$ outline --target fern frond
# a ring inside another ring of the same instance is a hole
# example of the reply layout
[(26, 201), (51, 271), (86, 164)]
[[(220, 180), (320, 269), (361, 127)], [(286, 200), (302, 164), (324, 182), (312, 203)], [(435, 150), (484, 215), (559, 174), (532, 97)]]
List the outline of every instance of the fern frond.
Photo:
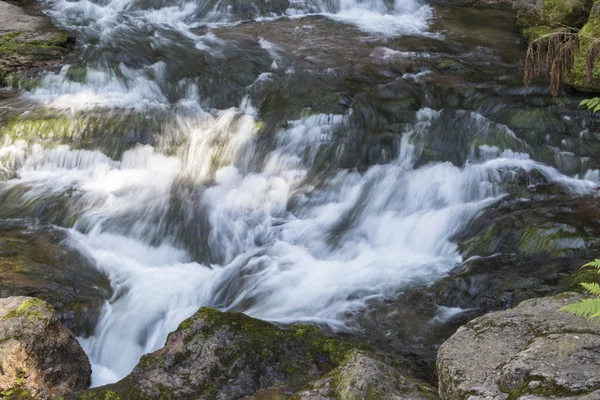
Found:
[(589, 319), (600, 318), (600, 298), (593, 299), (584, 299), (577, 303), (571, 304), (560, 308), (560, 310), (565, 311), (578, 316), (584, 317)]
[(585, 264), (585, 265), (582, 266), (582, 268), (592, 267), (598, 269), (598, 273), (600, 274), (600, 259), (595, 259), (595, 260)]
[(589, 292), (593, 295), (600, 296), (600, 285), (597, 283), (581, 283), (582, 286)]
[(594, 314), (588, 318), (591, 321), (595, 319), (598, 319), (596, 320), (600, 321), (600, 312), (599, 312), (595, 314)]

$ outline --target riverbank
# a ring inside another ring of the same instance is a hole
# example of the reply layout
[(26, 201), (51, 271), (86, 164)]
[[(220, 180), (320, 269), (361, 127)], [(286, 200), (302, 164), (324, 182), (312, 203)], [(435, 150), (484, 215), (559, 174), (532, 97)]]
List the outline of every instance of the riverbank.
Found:
[(20, 77), (31, 77), (41, 71), (51, 70), (62, 62), (73, 45), (75, 40), (70, 34), (54, 26), (49, 17), (43, 14), (37, 4), (26, 2), (10, 2), (0, 1), (0, 87), (7, 86), (17, 89), (26, 82)]

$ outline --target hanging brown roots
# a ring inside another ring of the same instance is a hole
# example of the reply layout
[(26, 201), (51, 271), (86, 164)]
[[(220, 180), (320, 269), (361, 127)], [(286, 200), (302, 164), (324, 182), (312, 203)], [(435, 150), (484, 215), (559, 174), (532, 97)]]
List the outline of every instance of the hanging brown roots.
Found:
[[(525, 61), (524, 82), (527, 89), (535, 76), (546, 75), (550, 80), (550, 88), (553, 98), (557, 96), (564, 75), (573, 68), (575, 54), (579, 45), (579, 36), (577, 32), (564, 29), (543, 36), (535, 40), (530, 42), (527, 52)], [(594, 61), (590, 61), (592, 66), (588, 73), (588, 79), (591, 79), (591, 73)], [(600, 45), (597, 45), (594, 51), (600, 54)]]

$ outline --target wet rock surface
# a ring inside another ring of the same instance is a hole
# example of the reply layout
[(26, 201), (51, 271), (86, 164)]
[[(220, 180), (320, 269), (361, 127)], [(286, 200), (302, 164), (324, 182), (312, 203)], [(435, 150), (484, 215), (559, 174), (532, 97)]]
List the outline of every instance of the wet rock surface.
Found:
[(349, 342), (326, 336), (313, 325), (294, 325), (288, 329), (282, 329), (267, 322), (254, 319), (240, 313), (224, 313), (205, 307), (181, 324), (177, 330), (170, 334), (163, 348), (142, 358), (131, 374), (120, 382), (72, 395), (77, 399), (102, 398), (111, 394), (127, 399), (161, 398), (238, 399), (254, 395), (258, 397), (277, 392), (284, 399), (294, 394), (294, 399), (328, 399), (332, 398), (361, 399), (368, 395), (401, 399), (436, 399), (437, 395), (432, 387), (411, 377), (415, 370), (414, 366), (406, 360), (393, 356), (373, 353)]
[(600, 378), (597, 373), (600, 366), (600, 358), (597, 349), (600, 344), (600, 324), (559, 311), (559, 307), (579, 301), (582, 296), (574, 293), (565, 293), (560, 295), (525, 301), (513, 309), (491, 313), (473, 320), (462, 327), (442, 345), (438, 353), (437, 366), (439, 377), (439, 392), (442, 399), (546, 399), (565, 398), (590, 399), (597, 398), (600, 393)]
[(42, 300), (29, 297), (10, 297), (0, 299), (0, 365), (2, 373), (0, 375), (0, 395), (5, 400), (38, 400), (54, 399), (73, 391), (87, 388), (91, 379), (91, 366), (85, 354), (73, 334), (60, 324), (51, 306)]
[(63, 323), (78, 334), (92, 333), (101, 307), (111, 292), (108, 279), (94, 267), (86, 257), (66, 244), (66, 235), (61, 231), (50, 228), (28, 229), (24, 223), (16, 221), (3, 221), (0, 231), (0, 297), (15, 296), (33, 296), (43, 299), (52, 305)]
[(69, 49), (74, 43), (74, 38), (67, 33), (53, 26), (48, 17), (44, 15), (34, 3), (28, 2), (10, 2), (0, 1), (0, 86), (12, 86), (18, 89), (22, 82), (16, 77), (11, 76), (16, 73), (21, 74), (25, 73), (30, 75), (38, 71), (45, 70), (57, 65), (66, 55)]

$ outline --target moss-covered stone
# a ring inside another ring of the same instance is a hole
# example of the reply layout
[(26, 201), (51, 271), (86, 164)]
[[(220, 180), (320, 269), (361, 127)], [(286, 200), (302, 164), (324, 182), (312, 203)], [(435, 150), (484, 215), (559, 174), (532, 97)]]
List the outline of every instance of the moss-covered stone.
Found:
[(32, 7), (28, 7), (26, 12), (20, 8), (24, 3), (11, 4), (3, 2), (0, 6), (0, 24), (3, 33), (0, 37), (0, 86), (9, 86), (17, 89), (30, 90), (33, 86), (22, 76), (30, 76), (36, 72), (57, 64), (61, 59), (65, 57), (74, 41), (73, 37), (63, 30), (53, 27), (47, 17)]
[(89, 384), (91, 375), (91, 366), (84, 352), (73, 334), (60, 324), (52, 307), (41, 299), (29, 297), (8, 297), (0, 299), (0, 369), (2, 373), (0, 377), (0, 398), (12, 400), (50, 400), (74, 390), (80, 390)]
[(522, 29), (525, 29), (538, 26), (547, 26), (552, 28), (565, 27), (571, 27), (578, 28), (584, 25), (592, 5), (592, 0), (518, 0), (514, 2), (517, 13), (517, 26)]
[(579, 50), (575, 56), (573, 69), (564, 77), (564, 83), (582, 91), (596, 92), (600, 91), (600, 63), (596, 63), (591, 75), (591, 81), (587, 82), (586, 61), (588, 51), (593, 42), (600, 38), (600, 2), (596, 2), (594, 5), (587, 22), (583, 27), (579, 35)]
[[(114, 393), (120, 399), (170, 399), (187, 398), (210, 399), (237, 399), (256, 395), (255, 399), (275, 398), (271, 396), (288, 396), (299, 390), (310, 381), (321, 378), (337, 368), (347, 365), (357, 351), (366, 352), (366, 348), (325, 334), (315, 325), (296, 324), (287, 329), (235, 312), (223, 312), (204, 306), (191, 317), (181, 323), (176, 331), (171, 333), (164, 348), (144, 356), (130, 375), (119, 383), (72, 395), (76, 399), (104, 399), (105, 393)], [(382, 362), (402, 368), (405, 362), (396, 358), (392, 362), (381, 355)]]
[(21, 303), (18, 308), (10, 310), (1, 320), (6, 320), (11, 318), (26, 317), (32, 322), (40, 321), (45, 316), (44, 312), (54, 312), (49, 304), (42, 300), (37, 298), (29, 298)]

